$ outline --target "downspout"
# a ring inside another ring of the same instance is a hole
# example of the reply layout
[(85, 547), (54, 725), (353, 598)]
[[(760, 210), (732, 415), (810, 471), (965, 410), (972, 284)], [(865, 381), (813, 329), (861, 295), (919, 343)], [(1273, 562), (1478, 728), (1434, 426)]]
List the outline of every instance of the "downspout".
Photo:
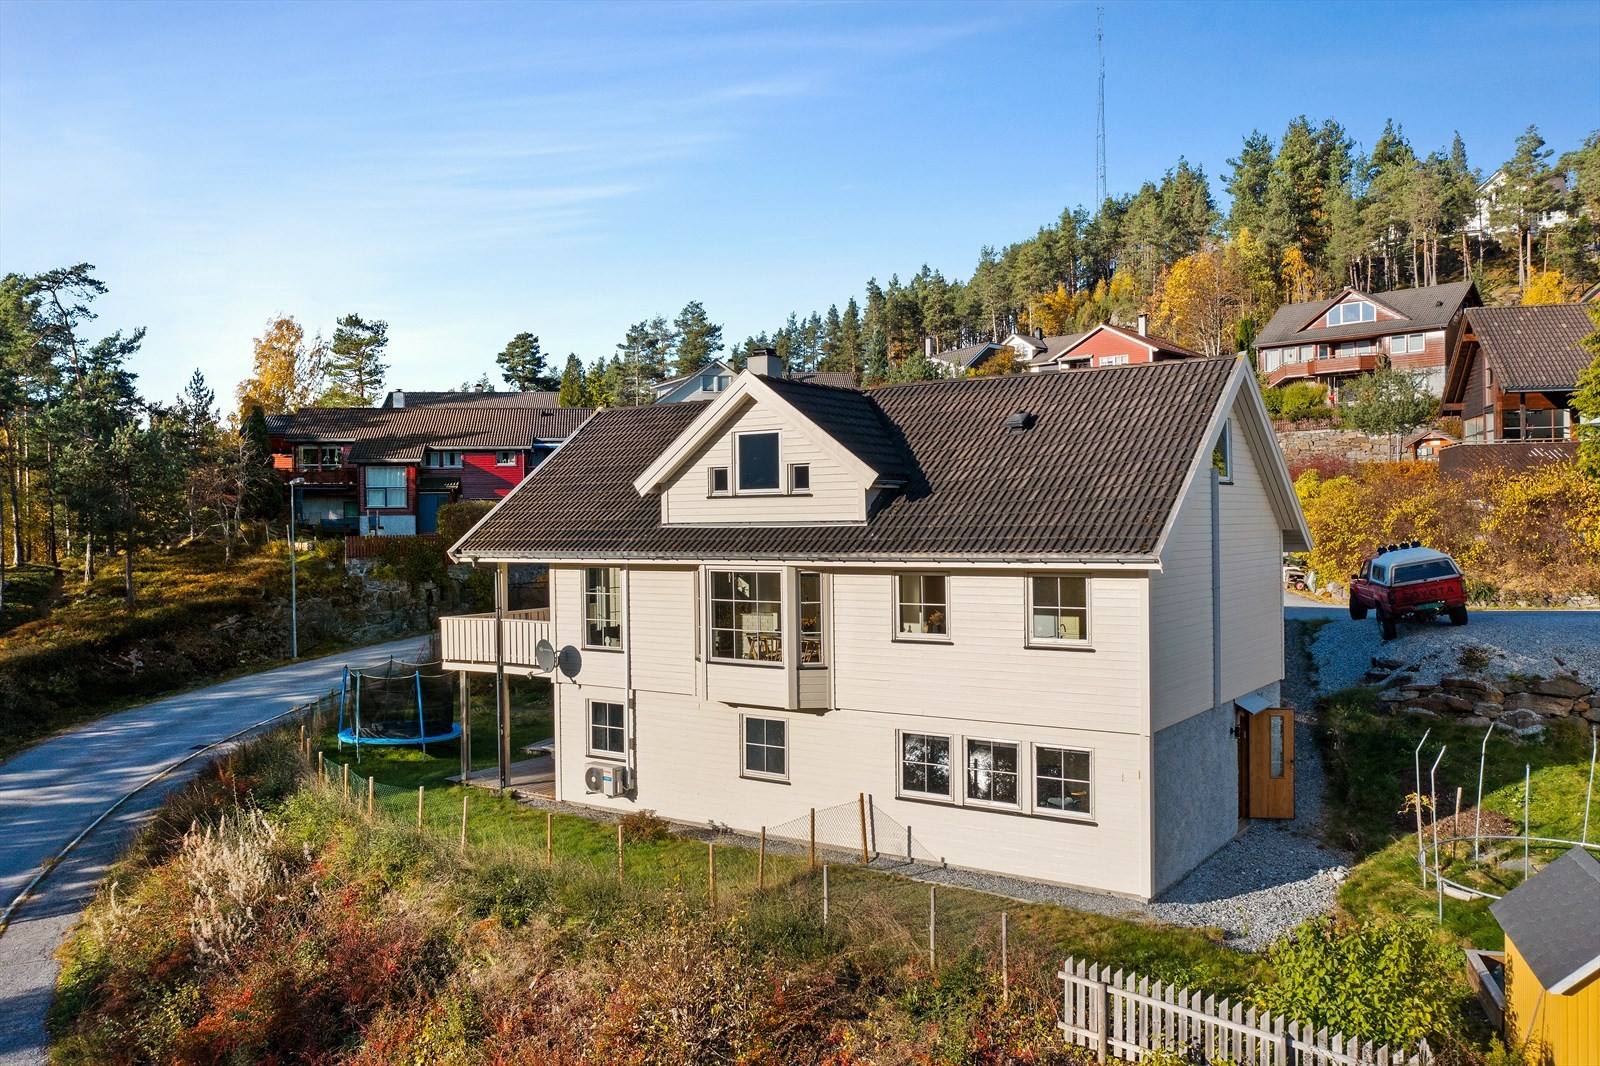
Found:
[(624, 705), (627, 734), (625, 751), (627, 774), (626, 791), (635, 791), (636, 769), (636, 711), (632, 678), (631, 588), (631, 568), (625, 567), (621, 569), (622, 592), (623, 666)]

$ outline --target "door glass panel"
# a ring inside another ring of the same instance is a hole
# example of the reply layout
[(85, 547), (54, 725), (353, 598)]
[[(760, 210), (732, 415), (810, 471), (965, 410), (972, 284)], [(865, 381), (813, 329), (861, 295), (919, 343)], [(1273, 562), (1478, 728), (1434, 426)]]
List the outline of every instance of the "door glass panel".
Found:
[(1270, 773), (1273, 778), (1283, 778), (1284, 770), (1284, 716), (1275, 714), (1270, 718)]

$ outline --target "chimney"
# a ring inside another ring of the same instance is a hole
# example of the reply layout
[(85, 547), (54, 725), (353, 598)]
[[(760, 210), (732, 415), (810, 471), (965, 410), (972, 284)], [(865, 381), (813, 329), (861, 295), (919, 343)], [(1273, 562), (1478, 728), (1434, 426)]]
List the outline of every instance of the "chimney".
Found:
[(934, 339), (930, 336), (925, 336), (925, 354), (928, 359), (932, 360), (935, 354), (934, 349)]
[(783, 367), (774, 348), (767, 347), (752, 349), (748, 356), (747, 369), (758, 376), (773, 378), (780, 378), (785, 377)]
[(1140, 312), (1137, 317), (1137, 333), (1141, 336), (1148, 336), (1149, 315), (1145, 312)]
[(392, 390), (391, 397), (391, 406), (396, 409), (405, 407), (405, 393), (401, 390)]

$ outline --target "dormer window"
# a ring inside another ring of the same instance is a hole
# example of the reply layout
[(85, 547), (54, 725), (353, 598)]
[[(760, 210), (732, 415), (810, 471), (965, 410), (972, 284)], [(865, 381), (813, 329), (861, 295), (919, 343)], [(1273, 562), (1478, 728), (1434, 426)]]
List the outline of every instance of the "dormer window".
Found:
[(1327, 325), (1331, 327), (1345, 324), (1376, 321), (1375, 305), (1366, 301), (1353, 301), (1331, 308), (1327, 314)]
[(809, 464), (803, 463), (799, 463), (790, 465), (790, 492), (796, 494), (806, 494), (810, 492), (811, 485)]
[(708, 491), (711, 496), (723, 496), (728, 495), (730, 490), (729, 469), (725, 467), (714, 467), (709, 469), (709, 482)]
[(779, 434), (775, 432), (742, 433), (736, 436), (737, 482), (739, 492), (780, 492)]

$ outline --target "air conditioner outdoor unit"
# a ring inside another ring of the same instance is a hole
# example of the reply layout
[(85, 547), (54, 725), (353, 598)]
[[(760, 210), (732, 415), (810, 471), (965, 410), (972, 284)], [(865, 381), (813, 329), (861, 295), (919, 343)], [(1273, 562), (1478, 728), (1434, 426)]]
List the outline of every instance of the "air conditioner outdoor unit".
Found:
[(585, 770), (585, 790), (590, 793), (599, 793), (608, 797), (621, 796), (627, 789), (627, 771), (626, 767), (609, 764), (589, 764)]

